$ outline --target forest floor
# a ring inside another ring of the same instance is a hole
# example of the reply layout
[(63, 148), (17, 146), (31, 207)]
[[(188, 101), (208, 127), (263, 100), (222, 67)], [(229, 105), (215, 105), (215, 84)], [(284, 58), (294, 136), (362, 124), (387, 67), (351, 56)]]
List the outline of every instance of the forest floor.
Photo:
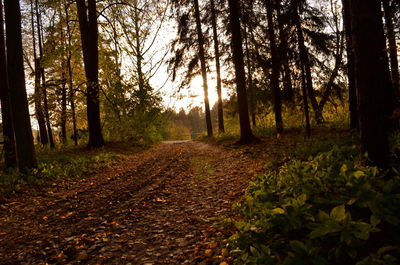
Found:
[[(210, 264), (231, 263), (221, 243), (227, 236), (221, 220), (232, 215), (231, 206), (240, 199), (252, 178), (265, 170), (265, 149), (271, 147), (271, 143), (249, 147), (223, 146), (194, 141), (161, 143), (145, 151), (130, 155), (128, 159), (84, 178), (65, 178), (50, 185), (27, 189), (0, 203), (0, 264)], [(272, 149), (277, 150), (279, 145)], [(278, 141), (273, 142), (280, 145)]]

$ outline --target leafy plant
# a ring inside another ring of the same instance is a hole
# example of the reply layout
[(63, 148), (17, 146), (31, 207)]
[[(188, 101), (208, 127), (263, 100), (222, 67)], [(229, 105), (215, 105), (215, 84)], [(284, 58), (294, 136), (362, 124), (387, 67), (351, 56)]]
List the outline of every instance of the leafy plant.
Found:
[(381, 253), (380, 248), (400, 244), (399, 239), (392, 235), (399, 234), (400, 188), (400, 177), (396, 176), (388, 180), (384, 178), (384, 174), (374, 167), (363, 166), (359, 161), (356, 148), (351, 146), (336, 147), (330, 151), (322, 153), (305, 161), (295, 160), (284, 164), (277, 173), (275, 171), (260, 177), (251, 183), (243, 200), (236, 207), (242, 218), (233, 222), (238, 232), (231, 237), (233, 245), (238, 249), (238, 264), (353, 264), (371, 261), (375, 264), (393, 264), (400, 255), (393, 255), (394, 251)]

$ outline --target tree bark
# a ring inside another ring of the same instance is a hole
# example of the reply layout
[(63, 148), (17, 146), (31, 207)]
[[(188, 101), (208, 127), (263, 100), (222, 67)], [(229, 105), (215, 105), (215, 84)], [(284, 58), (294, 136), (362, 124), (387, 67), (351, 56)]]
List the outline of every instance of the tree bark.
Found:
[(145, 107), (146, 101), (146, 91), (145, 84), (142, 67), (142, 55), (142, 49), (140, 40), (141, 36), (140, 28), (139, 23), (140, 18), (139, 17), (139, 12), (137, 4), (137, 1), (134, 1), (134, 14), (135, 18), (134, 19), (135, 41), (135, 48), (136, 66), (136, 70), (138, 81), (139, 99), (138, 110), (139, 108), (139, 113), (143, 114), (145, 113), (146, 105)]
[(282, 16), (280, 12), (280, 10), (281, 6), (279, 5), (277, 9), (278, 19), (279, 37), (280, 43), (280, 47), (279, 51), (281, 63), (283, 67), (282, 73), (284, 85), (284, 95), (286, 95), (287, 100), (292, 104), (290, 105), (294, 106), (295, 102), (294, 92), (292, 82), (290, 65), (289, 64), (289, 59), (287, 54), (288, 52), (288, 35), (284, 28), (284, 25), (282, 21)]
[(194, 0), (195, 15), (196, 23), (196, 27), (198, 40), (199, 50), (199, 56), (201, 67), (201, 68), (203, 83), (204, 94), (205, 112), (206, 117), (207, 133), (210, 138), (213, 134), (211, 118), (211, 117), (208, 94), (207, 73), (205, 58), (204, 46), (204, 42), (203, 35), (201, 27), (200, 14), (198, 0)]
[(83, 56), (85, 69), (85, 73), (87, 81), (87, 91), (86, 95), (87, 105), (87, 112), (89, 135), (88, 147), (102, 147), (104, 144), (104, 140), (102, 135), (100, 117), (99, 87), (98, 78), (98, 30), (97, 25), (96, 0), (88, 0), (88, 6), (86, 6), (85, 0), (77, 0), (78, 15), (81, 38)]
[(252, 74), (253, 76), (252, 70), (252, 66), (250, 57), (250, 53), (248, 39), (248, 33), (246, 25), (244, 25), (244, 32), (243, 30), (245, 45), (246, 59), (247, 65), (247, 74), (248, 94), (249, 110), (251, 117), (251, 121), (254, 129), (256, 126), (256, 116), (255, 111), (256, 107), (255, 96), (255, 91), (253, 85), (253, 81)]
[(311, 128), (309, 114), (308, 98), (307, 94), (306, 75), (303, 63), (300, 59), (301, 76), (302, 92), (303, 106), (305, 118), (306, 126), (306, 132), (307, 138), (310, 138), (311, 136)]
[(272, 4), (270, 0), (265, 0), (265, 2), (267, 13), (268, 31), (268, 35), (270, 43), (271, 55), (272, 63), (271, 84), (273, 99), (275, 116), (276, 130), (278, 134), (282, 133), (283, 131), (282, 111), (281, 94), (279, 84), (279, 77), (280, 67), (279, 58), (273, 22)]
[(308, 53), (306, 48), (305, 43), (300, 17), (298, 11), (298, 6), (296, 6), (294, 10), (294, 17), (297, 34), (299, 46), (300, 58), (303, 64), (305, 70), (306, 76), (307, 93), (310, 100), (311, 106), (312, 106), (317, 124), (322, 124), (323, 120), (322, 112), (320, 111), (318, 103), (314, 92), (312, 79), (311, 72), (311, 68)]
[(238, 105), (240, 125), (240, 138), (238, 142), (240, 144), (245, 144), (253, 142), (258, 140), (253, 134), (251, 129), (248, 110), (246, 87), (243, 53), (241, 32), (240, 21), (239, 9), (239, 5), (237, 0), (229, 0), (229, 12), (231, 40), (232, 51), (233, 61), (235, 69), (235, 81), (237, 89)]
[(77, 146), (78, 144), (76, 115), (74, 98), (75, 96), (75, 91), (73, 85), (73, 72), (71, 63), (72, 55), (72, 34), (69, 22), (69, 14), (68, 5), (64, 3), (64, 8), (66, 17), (67, 25), (67, 40), (68, 44), (67, 51), (67, 63), (68, 77), (69, 99), (71, 107), (71, 111), (73, 127), (73, 135), (74, 145)]
[(218, 106), (218, 124), (220, 134), (225, 132), (224, 124), (223, 111), (222, 90), (221, 72), (220, 67), (220, 57), (219, 44), (217, 31), (216, 12), (215, 7), (214, 0), (210, 0), (211, 6), (211, 14), (212, 24), (213, 34), (214, 48), (215, 56), (216, 70), (217, 84)]
[(384, 34), (380, 1), (370, 0), (351, 0), (351, 12), (352, 20), (353, 46), (355, 53), (355, 65), (356, 81), (358, 96), (358, 104), (359, 121), (361, 137), (361, 153), (367, 152), (371, 163), (382, 168), (387, 168), (389, 165), (389, 147), (388, 140), (389, 118), (393, 110), (393, 92), (391, 84), (388, 61), (385, 46), (386, 40)]
[(39, 12), (38, 5), (38, 0), (36, 0), (35, 5), (37, 24), (38, 37), (39, 55), (39, 61), (38, 65), (39, 67), (42, 80), (42, 83), (41, 87), (43, 95), (44, 115), (45, 115), (48, 137), (51, 149), (55, 147), (55, 145), (52, 130), (50, 120), (49, 110), (48, 107), (47, 92), (45, 75), (45, 71), (43, 66), (41, 65), (43, 57), (43, 42), (42, 27), (41, 16)]
[(336, 51), (334, 55), (335, 61), (334, 67), (330, 75), (330, 77), (325, 87), (325, 89), (322, 94), (321, 99), (319, 103), (319, 110), (322, 112), (325, 105), (328, 101), (333, 89), (334, 82), (336, 78), (339, 74), (340, 67), (342, 66), (342, 63), (345, 44), (345, 39), (342, 34), (340, 28), (339, 30), (339, 25), (337, 21), (336, 26)]
[(351, 17), (350, 0), (342, 0), (343, 12), (343, 18), (345, 30), (347, 60), (347, 62), (348, 90), (349, 88), (349, 102), (350, 124), (350, 129), (359, 129), (358, 118), (357, 101), (357, 97), (355, 75), (355, 58), (352, 41), (352, 34)]
[(389, 0), (382, 0), (383, 4), (384, 11), (384, 15), (386, 27), (386, 33), (389, 47), (390, 65), (391, 74), (392, 82), (394, 93), (398, 100), (400, 97), (400, 84), (398, 58), (397, 51), (397, 47), (394, 29), (393, 21), (394, 7), (389, 4)]
[(14, 125), (17, 153), (17, 157), (18, 165), (21, 171), (25, 171), (37, 167), (37, 163), (31, 125), (25, 84), (25, 80), (22, 43), (21, 28), (21, 17), (19, 1), (11, 0), (4, 0), (6, 28), (7, 62), (10, 93), (11, 103), (13, 112), (12, 114)]
[[(61, 134), (61, 138), (63, 143), (66, 144), (67, 142), (67, 107), (67, 54), (66, 49), (67, 51), (67, 42), (63, 26), (60, 30), (62, 44), (61, 65), (61, 112), (60, 116)], [(59, 15), (61, 19), (63, 15), (61, 9), (59, 9)]]
[(66, 128), (67, 118), (67, 96), (66, 79), (66, 75), (64, 69), (66, 66), (66, 62), (64, 61), (62, 63), (63, 70), (62, 68), (62, 78), (61, 97), (61, 113), (60, 117), (61, 127), (61, 137), (63, 144), (67, 143), (67, 132)]
[(31, 17), (32, 39), (33, 46), (34, 68), (34, 74), (35, 78), (34, 83), (34, 97), (36, 117), (38, 122), (39, 128), (39, 136), (41, 145), (46, 145), (48, 142), (48, 138), (45, 119), (43, 112), (42, 103), (42, 98), (40, 84), (40, 61), (37, 56), (36, 43), (35, 29), (34, 22), (34, 16), (33, 1), (31, 1)]
[(3, 6), (2, 1), (0, 1), (0, 90), (1, 112), (2, 116), (3, 138), (4, 145), (5, 163), (6, 168), (17, 167), (17, 159), (15, 141), (14, 128), (12, 116), (12, 108), (10, 100), (10, 95), (8, 78), (7, 67), (7, 59), (5, 46), (4, 33), (4, 29)]

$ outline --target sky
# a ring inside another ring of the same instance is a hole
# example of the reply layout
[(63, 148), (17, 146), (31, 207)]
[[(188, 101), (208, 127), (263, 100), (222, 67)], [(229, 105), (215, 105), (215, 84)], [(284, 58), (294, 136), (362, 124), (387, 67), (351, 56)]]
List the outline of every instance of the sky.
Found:
[[(160, 91), (162, 95), (163, 99), (162, 103), (164, 107), (174, 109), (178, 111), (183, 108), (183, 109), (187, 110), (194, 106), (198, 106), (204, 108), (204, 100), (203, 83), (201, 75), (194, 77), (187, 89), (178, 90), (179, 82), (181, 81), (178, 77), (176, 82), (174, 82), (168, 76), (168, 72), (166, 62), (150, 81), (150, 82), (156, 90), (162, 87)], [(170, 46), (171, 41), (176, 37), (175, 21), (169, 21), (165, 24), (165, 28), (157, 39), (157, 44), (155, 49), (162, 49)], [(217, 100), (216, 81), (215, 72), (208, 72), (207, 77), (210, 106), (212, 107)], [(223, 97), (226, 97), (228, 93), (222, 88)], [(172, 54), (169, 52), (166, 59)]]
[[(198, 106), (204, 108), (204, 97), (203, 82), (202, 77), (198, 74), (192, 81), (188, 89), (183, 89), (178, 93), (175, 88), (173, 83), (168, 84), (171, 85), (162, 90), (164, 94), (163, 99), (163, 105), (168, 108), (172, 108), (176, 110), (184, 109), (187, 110), (192, 107)], [(218, 98), (216, 88), (216, 80), (211, 75), (214, 73), (208, 73), (208, 91), (210, 106), (211, 107), (217, 102)], [(223, 89), (223, 97), (227, 95), (226, 91)]]

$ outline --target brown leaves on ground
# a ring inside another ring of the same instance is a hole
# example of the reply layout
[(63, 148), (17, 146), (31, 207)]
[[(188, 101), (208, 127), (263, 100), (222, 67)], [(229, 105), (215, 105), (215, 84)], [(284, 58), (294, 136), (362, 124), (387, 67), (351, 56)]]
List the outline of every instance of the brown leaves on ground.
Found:
[(46, 188), (37, 194), (27, 193), (16, 196), (0, 205), (0, 259), (2, 264), (206, 264), (229, 264), (228, 250), (220, 247), (220, 240), (225, 237), (221, 224), (221, 218), (231, 215), (231, 205), (238, 200), (244, 192), (250, 179), (261, 172), (263, 163), (258, 159), (240, 149), (229, 150), (199, 142), (165, 143), (138, 154), (116, 166), (104, 170), (100, 174), (77, 180), (64, 180), (50, 188)]

